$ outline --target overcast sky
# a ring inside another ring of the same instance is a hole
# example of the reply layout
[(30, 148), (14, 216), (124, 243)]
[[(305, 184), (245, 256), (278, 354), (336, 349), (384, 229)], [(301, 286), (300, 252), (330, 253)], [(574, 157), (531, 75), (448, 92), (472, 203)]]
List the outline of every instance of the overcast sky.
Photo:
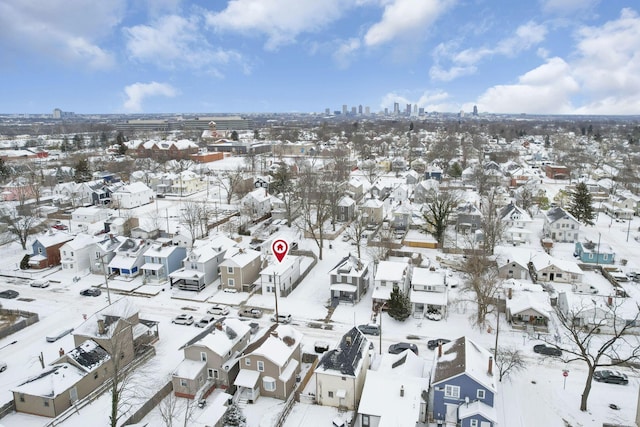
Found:
[(640, 114), (640, 5), (637, 0), (249, 0), (214, 1), (148, 0), (0, 0), (0, 113), (49, 113), (55, 108), (80, 113), (317, 112), (342, 109), (342, 105), (370, 107), (372, 112), (412, 103), (429, 111), (449, 112), (470, 111), (475, 104), (480, 112), (505, 113), (582, 114)]

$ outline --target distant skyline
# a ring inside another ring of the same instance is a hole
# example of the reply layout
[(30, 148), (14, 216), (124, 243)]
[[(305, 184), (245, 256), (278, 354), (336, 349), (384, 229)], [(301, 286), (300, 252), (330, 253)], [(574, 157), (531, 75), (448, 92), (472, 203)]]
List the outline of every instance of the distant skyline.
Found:
[(640, 115), (640, 4), (635, 0), (533, 0), (527, 3), (510, 0), (245, 0), (214, 1), (148, 0), (0, 0), (0, 113), (51, 114), (54, 108), (81, 114), (102, 113), (266, 113), (342, 111), (342, 105), (369, 107), (372, 113), (412, 103), (429, 112), (471, 112), (476, 104), (480, 113)]

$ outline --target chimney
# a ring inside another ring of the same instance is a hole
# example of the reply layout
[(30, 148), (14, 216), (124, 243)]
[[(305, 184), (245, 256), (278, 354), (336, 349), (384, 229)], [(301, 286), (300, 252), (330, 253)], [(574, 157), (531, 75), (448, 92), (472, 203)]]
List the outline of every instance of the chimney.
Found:
[(401, 385), (400, 390), (400, 397), (404, 397), (404, 387), (405, 386)]
[(216, 329), (217, 329), (221, 331), (222, 331), (222, 323), (219, 321), (215, 323), (215, 325)]
[(493, 358), (494, 357), (490, 356), (488, 362), (488, 370), (487, 374), (490, 376), (494, 375), (493, 374), (492, 369), (493, 371)]
[(512, 298), (513, 289), (512, 288), (508, 288), (508, 299), (511, 300)]
[(608, 306), (612, 306), (613, 304), (613, 298), (612, 296), (608, 296), (607, 300), (607, 304)]
[(278, 338), (278, 332), (277, 330), (273, 330), (271, 333), (271, 336), (275, 338)]
[(103, 335), (106, 333), (104, 320), (103, 319), (99, 319), (97, 320), (98, 326), (98, 333), (99, 335)]
[(441, 341), (438, 345), (438, 357), (439, 359), (442, 355), (442, 345)]
[(346, 338), (345, 336), (345, 340), (346, 344), (350, 346), (351, 344), (351, 336), (347, 336)]

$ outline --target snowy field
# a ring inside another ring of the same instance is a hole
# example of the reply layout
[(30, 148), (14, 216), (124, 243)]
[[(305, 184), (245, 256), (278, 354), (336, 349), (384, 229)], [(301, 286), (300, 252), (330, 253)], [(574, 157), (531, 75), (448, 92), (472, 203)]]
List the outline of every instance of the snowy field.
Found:
[[(634, 426), (640, 381), (635, 373), (623, 368), (630, 378), (629, 386), (594, 383), (589, 401), (589, 412), (579, 412), (580, 395), (586, 378), (586, 367), (580, 363), (565, 364), (561, 360), (543, 357), (533, 352), (532, 347), (541, 341), (509, 329), (508, 323), (500, 326), (500, 345), (518, 346), (524, 354), (527, 368), (499, 384), (497, 404), (500, 426), (529, 427), (600, 426), (604, 423)], [(78, 327), (86, 313), (90, 315), (108, 304), (102, 276), (86, 274), (75, 283), (72, 276), (56, 269), (40, 272), (53, 283), (46, 289), (30, 288), (27, 280), (0, 276), (0, 290), (13, 289), (20, 292), (20, 298), (0, 301), (5, 308), (16, 308), (39, 313), (40, 321), (0, 341), (0, 360), (7, 361), (8, 369), (0, 375), (0, 404), (13, 398), (10, 390), (29, 377), (42, 371), (38, 357), (42, 353), (46, 364), (58, 357), (59, 348), (70, 350), (73, 346), (73, 337), (67, 336), (54, 343), (46, 343), (45, 336), (65, 327)], [(148, 397), (166, 382), (183, 357), (180, 347), (199, 332), (198, 328), (171, 324), (171, 318), (187, 310), (198, 320), (213, 301), (236, 306), (242, 303), (263, 308), (270, 314), (274, 308), (274, 298), (262, 295), (230, 294), (210, 289), (202, 296), (170, 291), (167, 284), (150, 289), (148, 297), (131, 297), (140, 310), (140, 318), (158, 321), (160, 340), (156, 345), (157, 355), (141, 368), (137, 378), (139, 399)], [(325, 242), (324, 257), (294, 292), (278, 301), (279, 310), (293, 315), (293, 324), (305, 334), (303, 350), (312, 351), (313, 343), (319, 339), (335, 344), (351, 326), (372, 322), (371, 289), (357, 306), (338, 305), (325, 329), (309, 327), (309, 322), (319, 322), (326, 318), (329, 298), (328, 272), (349, 252), (355, 253), (355, 247), (338, 237), (334, 242)], [(373, 338), (376, 353), (385, 352), (390, 344), (415, 336), (421, 357), (432, 363), (434, 353), (426, 348), (426, 340), (440, 337), (452, 339), (465, 335), (489, 349), (495, 345), (495, 334), (472, 328), (469, 321), (474, 309), (462, 303), (452, 303), (447, 318), (442, 321), (410, 318), (402, 323), (382, 314), (382, 339)], [(640, 244), (632, 238), (638, 234), (639, 218), (630, 223), (615, 223), (601, 213), (596, 227), (583, 228), (580, 234), (594, 241), (600, 239), (614, 248), (618, 260), (628, 259), (628, 270), (640, 267)], [(297, 403), (286, 422), (286, 426), (328, 426), (337, 414), (335, 409)], [(67, 427), (106, 426), (110, 397), (107, 393), (59, 425)], [(282, 402), (261, 397), (257, 403), (243, 408), (251, 426), (270, 427)], [(15, 269), (25, 252), (16, 244), (0, 246), (0, 269)], [(3, 426), (35, 427), (45, 425), (50, 419), (13, 413), (0, 420)], [(300, 248), (318, 252), (313, 240), (302, 239), (297, 231), (282, 226), (281, 237), (300, 242)], [(573, 260), (573, 244), (557, 244), (551, 253), (559, 258)], [(102, 284), (103, 294), (96, 298), (80, 296), (79, 290)], [(158, 410), (154, 410), (143, 420), (150, 426), (164, 426)], [(122, 286), (143, 285), (139, 283), (109, 281), (113, 283), (112, 301), (120, 297), (116, 290)], [(419, 250), (436, 267), (436, 250)], [(197, 407), (189, 425), (204, 426), (207, 422), (199, 418)], [(601, 278), (588, 272), (584, 280), (597, 282)], [(458, 289), (452, 289), (448, 300), (456, 302)], [(528, 249), (541, 250), (537, 237)], [(565, 386), (562, 374), (563, 368), (570, 370)], [(270, 323), (266, 314), (259, 322), (266, 327)], [(365, 247), (362, 257), (369, 260), (372, 256)], [(455, 272), (449, 272), (452, 279), (462, 282)], [(163, 209), (171, 209), (170, 201), (164, 201)], [(619, 410), (609, 409), (611, 402), (618, 406)], [(541, 228), (542, 220), (539, 215), (535, 220)], [(550, 193), (555, 184), (549, 183)]]

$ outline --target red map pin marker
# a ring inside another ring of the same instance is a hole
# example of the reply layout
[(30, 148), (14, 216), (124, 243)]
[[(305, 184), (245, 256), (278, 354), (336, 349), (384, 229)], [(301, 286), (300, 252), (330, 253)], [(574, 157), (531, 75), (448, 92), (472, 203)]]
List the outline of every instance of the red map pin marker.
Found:
[(276, 239), (272, 244), (272, 251), (278, 261), (278, 262), (282, 262), (285, 257), (287, 254), (289, 249), (289, 245), (288, 244), (285, 240), (281, 239)]

